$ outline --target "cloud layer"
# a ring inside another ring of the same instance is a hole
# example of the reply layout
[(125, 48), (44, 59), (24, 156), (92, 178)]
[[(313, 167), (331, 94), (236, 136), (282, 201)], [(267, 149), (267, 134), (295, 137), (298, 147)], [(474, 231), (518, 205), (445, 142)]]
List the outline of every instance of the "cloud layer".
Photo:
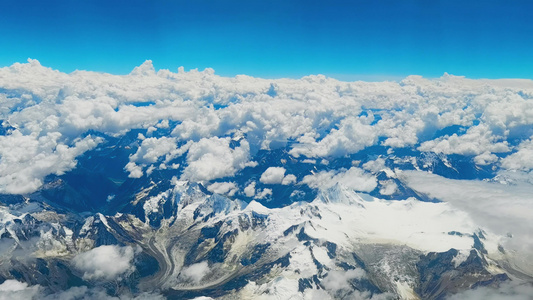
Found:
[(447, 202), (462, 211), (468, 213), (477, 224), (502, 236), (501, 244), (506, 249), (519, 254), (507, 257), (516, 269), (523, 270), (527, 273), (533, 270), (533, 221), (531, 217), (533, 213), (533, 187), (525, 182), (517, 185), (507, 185), (491, 182), (460, 180), (454, 180), (435, 175), (417, 171), (403, 171), (400, 176), (408, 185), (418, 191)]
[[(256, 165), (252, 158), (257, 151), (289, 145), (288, 151), (293, 157), (332, 158), (352, 154), (371, 146), (380, 145), (393, 150), (406, 147), (428, 152), (465, 155), (481, 166), (490, 165), (507, 170), (529, 172), (532, 168), (530, 159), (533, 118), (533, 80), (474, 80), (448, 75), (433, 80), (410, 76), (399, 82), (344, 82), (318, 75), (307, 76), (300, 79), (262, 79), (241, 75), (231, 78), (216, 76), (212, 70), (173, 73), (167, 70), (155, 71), (150, 60), (123, 76), (82, 71), (66, 74), (44, 67), (35, 59), (23, 64), (18, 63), (0, 69), (0, 117), (3, 133), (0, 138), (0, 193), (29, 193), (39, 188), (47, 174), (62, 174), (76, 167), (76, 158), (103, 142), (102, 138), (91, 136), (91, 131), (119, 137), (132, 129), (144, 129), (147, 133), (139, 135), (139, 147), (124, 167), (134, 179), (141, 177), (181, 156), (186, 157), (180, 178), (196, 181), (207, 181), (232, 176), (247, 167)], [(293, 176), (281, 180), (286, 184), (295, 183)]]

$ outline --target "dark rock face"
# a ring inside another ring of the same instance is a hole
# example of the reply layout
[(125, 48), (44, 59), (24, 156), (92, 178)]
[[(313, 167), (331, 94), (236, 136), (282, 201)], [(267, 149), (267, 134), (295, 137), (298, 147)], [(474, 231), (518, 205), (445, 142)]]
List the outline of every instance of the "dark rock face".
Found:
[[(134, 293), (142, 291), (139, 287), (149, 278), (158, 278), (177, 268), (174, 262), (170, 262), (177, 248), (184, 268), (206, 261), (210, 269), (228, 265), (228, 270), (206, 275), (215, 278), (227, 275), (221, 282), (196, 290), (179, 287), (180, 272), (171, 275), (177, 277), (178, 285), (173, 288), (164, 287), (163, 293), (171, 299), (187, 299), (199, 296), (231, 297), (252, 281), (263, 283), (271, 280), (272, 272), (295, 271), (289, 268), (296, 258), (289, 252), (297, 247), (309, 252), (309, 262), (316, 270), (316, 274), (302, 276), (296, 279), (298, 291), (325, 290), (327, 277), (331, 272), (362, 270), (369, 276), (347, 279), (349, 290), (333, 291), (331, 295), (340, 299), (349, 299), (360, 292), (370, 296), (397, 292), (393, 287), (399, 275), (391, 275), (393, 282), (378, 271), (380, 259), (394, 252), (375, 245), (364, 251), (353, 249), (347, 252), (344, 246), (313, 235), (314, 221), (287, 223), (278, 239), (290, 242), (288, 249), (280, 249), (277, 241), (254, 241), (241, 244), (244, 250), (237, 252), (231, 247), (248, 232), (255, 234), (268, 230), (270, 215), (244, 209), (247, 203), (225, 196), (211, 193), (200, 183), (186, 183), (182, 188), (175, 188), (164, 182), (166, 174), (154, 174), (151, 179), (134, 180), (127, 179), (119, 184), (102, 175), (80, 176), (74, 175), (49, 181), (43, 189), (29, 196), (30, 200), (56, 213), (57, 220), (37, 218), (30, 214), (23, 214), (0, 225), (5, 228), (0, 239), (0, 246), (14, 253), (10, 261), (2, 262), (0, 280), (15, 279), (32, 284), (39, 284), (52, 291), (58, 291), (81, 285), (103, 287), (110, 294), (116, 294), (124, 291)], [(395, 266), (400, 273), (414, 278), (414, 292), (423, 299), (443, 299), (452, 294), (472, 288), (497, 285), (510, 279), (506, 274), (494, 275), (488, 272), (487, 252), (483, 245), (485, 237), (482, 231), (471, 234), (452, 231), (447, 234), (462, 237), (473, 237), (473, 247), (467, 258), (457, 266), (454, 259), (459, 253), (454, 249), (440, 253), (430, 253), (420, 256), (412, 250), (399, 250), (396, 264), (409, 265), (403, 269)], [(70, 265), (70, 260), (76, 253), (104, 245), (133, 246), (139, 248), (134, 261), (135, 271), (122, 279), (118, 287), (106, 282), (89, 282), (83, 279), (83, 275)], [(36, 250), (28, 246), (40, 239), (44, 232), (50, 232), (50, 243), (57, 241), (64, 243), (68, 256), (23, 259), (24, 255)], [(321, 221), (326, 214), (316, 205), (312, 203), (297, 209), (297, 214)], [(337, 186), (327, 194), (312, 191), (327, 204), (342, 199), (342, 189)], [(23, 197), (0, 196), (0, 203), (20, 207), (27, 200)], [(165, 241), (156, 248), (151, 237), (170, 229), (171, 234), (164, 235)], [(417, 196), (422, 201), (433, 201), (417, 194), (398, 183), (400, 194)], [(114, 193), (124, 203), (120, 205), (102, 198), (108, 193)], [(182, 221), (180, 213), (190, 208), (190, 220)], [(278, 186), (274, 193), (285, 194), (294, 190)], [(88, 186), (103, 184), (100, 192), (92, 193)], [(110, 215), (93, 212), (101, 209), (114, 213)], [(339, 159), (332, 163), (343, 166), (347, 161)], [(69, 242), (65, 228), (72, 230)], [(382, 180), (391, 180), (386, 174), (381, 173)], [(334, 263), (324, 264), (323, 258), (329, 259)], [(291, 201), (287, 202), (274, 204), (278, 206), (288, 205)], [(374, 259), (369, 260), (368, 252), (373, 252)], [(91, 169), (101, 172), (105, 166)], [(152, 288), (161, 288), (156, 280)], [(363, 203), (352, 203), (363, 209)], [(146, 205), (154, 205), (153, 209), (147, 209)]]
[(449, 251), (441, 253), (432, 252), (422, 256), (417, 264), (417, 268), (420, 274), (420, 282), (416, 292), (424, 299), (444, 299), (448, 296), (461, 291), (479, 286), (485, 286), (495, 284), (509, 279), (506, 274), (493, 275), (486, 270), (487, 263), (482, 253), (473, 248), (465, 261), (461, 263), (456, 267), (453, 260), (459, 252), (454, 249), (450, 249)]

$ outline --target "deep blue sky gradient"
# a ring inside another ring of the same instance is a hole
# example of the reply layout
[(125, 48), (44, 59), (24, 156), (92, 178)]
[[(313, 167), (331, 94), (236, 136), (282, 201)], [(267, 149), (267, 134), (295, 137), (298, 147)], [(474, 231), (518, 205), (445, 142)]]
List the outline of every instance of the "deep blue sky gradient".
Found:
[(147, 59), (153, 60), (154, 66), (175, 71), (180, 65), (187, 69), (212, 67), (218, 74), (232, 76), (238, 74), (266, 77), (296, 77), (319, 73), (343, 79), (386, 79), (415, 74), (431, 77), (441, 76), (444, 72), (475, 78), (533, 78), (533, 1), (457, 1), (453, 0), (389, 1), (372, 0), (366, 1), (286, 1), (158, 0), (37, 0), (0, 0), (0, 66), (6, 66), (16, 62), (24, 62), (29, 57), (37, 59), (44, 65), (66, 72), (81, 69), (126, 74)]

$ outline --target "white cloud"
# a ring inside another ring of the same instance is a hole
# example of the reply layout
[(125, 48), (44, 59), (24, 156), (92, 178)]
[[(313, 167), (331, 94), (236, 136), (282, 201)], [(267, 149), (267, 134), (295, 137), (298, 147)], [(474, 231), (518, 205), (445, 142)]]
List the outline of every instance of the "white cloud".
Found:
[(130, 161), (138, 163), (148, 164), (152, 164), (158, 161), (159, 157), (166, 155), (166, 161), (168, 161), (175, 157), (178, 154), (184, 154), (179, 152), (177, 146), (175, 138), (162, 137), (160, 138), (148, 138), (143, 140), (140, 146), (135, 154), (130, 157)]
[(72, 259), (72, 263), (75, 268), (83, 272), (83, 278), (87, 280), (100, 280), (98, 279), (110, 280), (118, 278), (119, 276), (133, 272), (135, 268), (131, 263), (135, 255), (136, 250), (133, 247), (129, 246), (122, 247), (114, 245), (104, 245), (79, 254)]
[(255, 196), (255, 199), (265, 199), (267, 197), (272, 195), (272, 189), (266, 188), (262, 189), (264, 190), (258, 191), (257, 192)]
[(381, 186), (379, 193), (383, 195), (392, 195), (397, 192), (397, 185), (394, 181), (390, 180), (386, 180), (388, 181), (380, 181)]
[(351, 270), (344, 271), (338, 270), (330, 270), (321, 282), (326, 290), (330, 291), (335, 292), (339, 290), (352, 290), (352, 287), (348, 281), (353, 279), (357, 279), (359, 280), (366, 277), (366, 272), (362, 269), (355, 269)]
[(474, 162), (478, 165), (488, 165), (493, 163), (497, 161), (498, 159), (498, 157), (494, 154), (491, 153), (487, 151), (485, 152), (480, 154), (475, 157), (474, 158)]
[(464, 135), (459, 135), (455, 134), (423, 143), (418, 149), (421, 151), (431, 151), (437, 153), (471, 155), (479, 155), (483, 153), (489, 153), (488, 156), (492, 152), (501, 153), (510, 151), (507, 141), (503, 141), (501, 136), (494, 135), (487, 125), (480, 125), (469, 128)]
[(39, 294), (40, 290), (40, 286), (33, 286), (29, 287), (27, 283), (20, 282), (16, 280), (9, 279), (0, 284), (0, 300), (20, 300), (33, 299)]
[(235, 183), (233, 182), (217, 182), (212, 184), (207, 187), (208, 190), (214, 193), (227, 195), (231, 197), (232, 196), (236, 193), (238, 189)]
[[(91, 130), (118, 137), (135, 128), (147, 129), (147, 134), (126, 168), (131, 177), (140, 177), (149, 165), (185, 153), (189, 148), (175, 149), (178, 142), (191, 141), (183, 178), (193, 180), (208, 180), (233, 175), (244, 167), (257, 150), (285, 146), (291, 140), (289, 153), (295, 156), (317, 157), (317, 161), (331, 157), (348, 155), (378, 143), (387, 147), (417, 147), (421, 150), (447, 154), (461, 154), (475, 156), (475, 162), (480, 165), (498, 163), (494, 153), (514, 151), (501, 165), (506, 168), (532, 169), (527, 160), (528, 147), (513, 149), (509, 143), (533, 135), (533, 104), (526, 98), (533, 95), (532, 80), (474, 80), (448, 75), (431, 80), (412, 75), (399, 82), (343, 82), (321, 76), (308, 76), (301, 79), (265, 79), (242, 76), (231, 78), (216, 76), (212, 70), (173, 73), (167, 70), (155, 71), (151, 62), (147, 61), (129, 74), (122, 76), (82, 71), (66, 74), (42, 66), (35, 59), (23, 64), (18, 63), (0, 69), (0, 85), (5, 92), (0, 93), (0, 117), (17, 129), (13, 133), (1, 137), (0, 192), (11, 193), (31, 192), (39, 188), (45, 175), (66, 172), (75, 167), (75, 158), (91, 148), (76, 144), (76, 139)], [(432, 139), (435, 132), (452, 126), (460, 126), (465, 130)], [(244, 136), (241, 147), (229, 148), (226, 136)], [(151, 139), (150, 134), (164, 131), (157, 128), (168, 128), (172, 133), (170, 137)], [(266, 95), (271, 87), (275, 87), (276, 96)], [(214, 165), (212, 175), (207, 170), (207, 165)], [(65, 147), (69, 150), (67, 155), (58, 153)], [(21, 165), (37, 167), (23, 170)], [(39, 161), (30, 158), (39, 156)]]
[(253, 166), (257, 163), (250, 162), (250, 152), (249, 143), (245, 140), (240, 140), (240, 146), (231, 149), (230, 144), (231, 138), (222, 138), (214, 137), (209, 139), (204, 138), (190, 146), (187, 156), (188, 165), (183, 172), (182, 179), (187, 179), (195, 181), (207, 181), (228, 176), (232, 176), (237, 172), (248, 166)]
[(51, 293), (40, 285), (28, 286), (28, 283), (19, 282), (16, 280), (6, 280), (4, 283), (0, 284), (0, 300), (27, 300), (31, 299), (48, 300), (74, 300), (72, 299), (86, 300), (96, 299), (109, 300), (162, 300), (167, 298), (159, 294), (143, 292), (135, 296), (131, 295), (123, 294), (117, 297), (111, 296), (101, 287), (97, 287), (89, 288), (85, 286), (72, 287), (67, 290)]
[(184, 278), (186, 280), (190, 280), (194, 283), (197, 284), (209, 273), (210, 269), (207, 262), (205, 261), (203, 262), (197, 263), (184, 268), (181, 270), (180, 277)]
[(42, 185), (44, 177), (50, 174), (61, 175), (70, 170), (76, 167), (77, 162), (75, 158), (85, 152), (93, 148), (103, 140), (101, 138), (88, 136), (82, 139), (75, 139), (71, 145), (65, 144), (60, 141), (62, 137), (59, 132), (49, 133), (44, 136), (39, 136), (35, 134), (24, 135), (18, 130), (14, 130), (11, 135), (4, 136), (0, 136), (0, 193), (9, 193), (20, 194), (33, 192)]
[(124, 169), (129, 172), (129, 178), (138, 178), (142, 177), (144, 167), (149, 166), (147, 172), (149, 175), (154, 168), (153, 164), (158, 162), (162, 156), (166, 156), (163, 162), (168, 162), (175, 158), (184, 154), (192, 143), (188, 143), (179, 148), (177, 146), (177, 140), (174, 138), (162, 137), (160, 138), (143, 138), (141, 144), (135, 153), (129, 157), (129, 162)]
[(533, 286), (529, 283), (503, 282), (505, 283), (501, 283), (499, 287), (480, 287), (462, 292), (451, 296), (446, 299), (450, 300), (463, 300), (461, 299), (477, 300), (530, 300), (533, 293)]
[(130, 162), (128, 163), (127, 163), (124, 169), (129, 172), (129, 173), (128, 177), (133, 178), (141, 178), (143, 175), (142, 167), (136, 164), (134, 163), (136, 162)]
[(252, 182), (245, 187), (244, 192), (247, 197), (253, 197), (255, 194), (255, 189), (256, 181)]
[(533, 137), (528, 140), (522, 142), (518, 147), (518, 151), (510, 155), (502, 160), (502, 167), (506, 169), (515, 170), (519, 170), (528, 171), (533, 170)]
[(367, 121), (352, 117), (348, 117), (340, 121), (339, 129), (332, 129), (330, 133), (318, 142), (309, 142), (296, 145), (289, 153), (297, 157), (304, 155), (310, 157), (339, 156), (343, 156), (348, 154), (355, 153), (377, 142), (377, 136), (376, 129), (369, 125)]
[(259, 181), (265, 184), (281, 184), (285, 175), (286, 170), (282, 167), (269, 167), (261, 176)]
[(283, 179), (281, 183), (283, 185), (289, 185), (297, 182), (297, 178), (296, 176), (292, 174), (287, 174)]
[(528, 274), (533, 273), (533, 221), (531, 217), (533, 213), (533, 185), (526, 183), (511, 185), (479, 181), (465, 180), (453, 180), (436, 175), (418, 171), (403, 171), (400, 176), (410, 187), (417, 191), (450, 203), (455, 207), (468, 213), (478, 225), (504, 237), (510, 234), (514, 238), (505, 238), (501, 241), (504, 248), (516, 254), (508, 258), (516, 269), (523, 270)]
[(344, 169), (337, 171), (322, 171), (315, 174), (305, 176), (301, 182), (313, 188), (318, 188), (325, 189), (333, 186), (338, 183), (339, 183), (348, 188), (359, 191), (369, 192), (375, 189), (377, 185), (377, 181), (375, 177), (365, 172), (361, 169), (356, 167), (353, 167), (348, 170)]
[(382, 158), (377, 158), (376, 160), (372, 160), (365, 163), (362, 167), (366, 170), (370, 171), (374, 173), (377, 173), (386, 168), (385, 165), (385, 160)]

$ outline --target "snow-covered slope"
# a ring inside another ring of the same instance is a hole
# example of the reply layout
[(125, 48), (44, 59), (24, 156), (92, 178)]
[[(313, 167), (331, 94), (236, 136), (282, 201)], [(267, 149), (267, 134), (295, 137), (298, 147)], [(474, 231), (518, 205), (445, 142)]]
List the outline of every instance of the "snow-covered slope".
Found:
[(31, 60), (27, 63), (0, 68), (0, 296), (17, 294), (24, 298), (103, 298), (107, 297), (191, 299), (199, 296), (226, 299), (444, 299), (451, 296), (517, 293), (528, 296), (533, 280), (533, 167), (531, 158), (533, 146), (533, 80), (472, 80), (447, 74), (432, 80), (412, 75), (399, 82), (344, 82), (318, 75), (296, 79), (226, 78), (214, 74), (213, 70), (183, 72), (156, 71), (149, 60), (126, 76), (80, 71), (65, 75)]
[[(32, 252), (43, 261), (43, 275), (56, 265), (65, 264), (73, 273), (57, 274), (65, 279), (76, 275), (81, 284), (100, 285), (112, 278), (91, 276), (75, 262), (79, 255), (110, 245), (117, 247), (137, 247), (128, 263), (132, 265), (119, 278), (119, 290), (135, 286), (138, 292), (160, 290), (166, 297), (179, 299), (205, 295), (230, 299), (302, 299), (312, 297), (331, 298), (436, 299), (479, 285), (489, 285), (512, 279), (523, 280), (528, 276), (505, 269), (508, 254), (500, 243), (505, 238), (476, 225), (468, 215), (443, 202), (423, 202), (414, 198), (399, 201), (381, 199), (357, 192), (338, 184), (319, 192), (315, 200), (308, 202), (297, 202), (281, 208), (268, 208), (255, 201), (248, 203), (205, 191), (199, 184), (177, 181), (172, 188), (147, 199), (143, 206), (145, 221), (130, 214), (107, 216), (98, 213), (69, 224), (64, 216), (57, 216), (58, 221), (45, 230), (30, 214), (14, 216), (4, 207), (2, 222), (4, 235), (2, 241), (13, 240), (12, 253), (20, 248)], [(25, 266), (16, 264), (4, 269), (4, 276), (23, 271)], [(148, 256), (159, 266), (155, 269), (145, 265)], [(44, 278), (31, 278), (30, 283), (44, 285)], [(132, 257), (146, 257), (143, 262)], [(54, 288), (67, 288), (64, 283)], [(32, 214), (43, 215), (44, 210)]]

